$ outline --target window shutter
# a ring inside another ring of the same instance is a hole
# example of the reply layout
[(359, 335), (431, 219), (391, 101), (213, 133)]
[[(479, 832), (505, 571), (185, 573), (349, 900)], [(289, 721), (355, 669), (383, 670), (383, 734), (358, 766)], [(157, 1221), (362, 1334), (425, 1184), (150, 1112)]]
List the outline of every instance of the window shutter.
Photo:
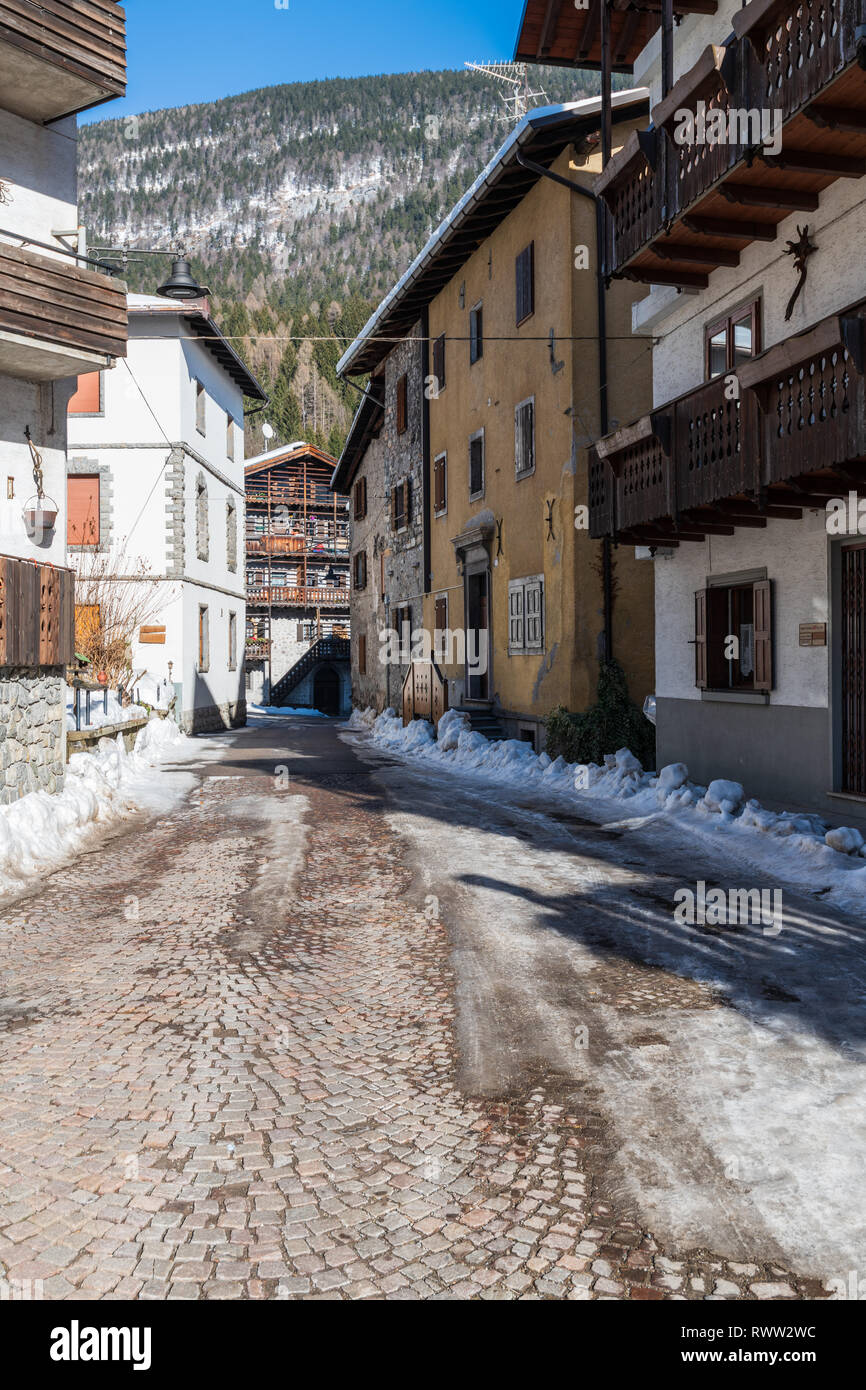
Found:
[(435, 630), (440, 631), (445, 629), (447, 625), (447, 599), (443, 597), (435, 599)]
[(698, 688), (707, 689), (707, 592), (704, 588), (695, 592), (695, 683)]
[(407, 478), (404, 482), (403, 487), (404, 491), (403, 506), (403, 523), (408, 526), (411, 519), (411, 479)]
[(392, 530), (396, 528), (397, 504), (397, 488), (392, 488), (390, 492), (390, 517)]
[(535, 580), (526, 582), (524, 593), (525, 645), (527, 649), (536, 650), (543, 650), (543, 581)]
[(297, 626), (296, 640), (300, 642), (304, 640), (304, 627), (303, 623), (298, 623)]
[(366, 674), (366, 634), (360, 633), (358, 639), (358, 664), (359, 674)]
[(97, 546), (100, 542), (100, 505), (99, 498), (100, 480), (99, 475), (73, 475), (67, 476), (67, 544), (74, 546)]
[(767, 579), (753, 583), (754, 625), (754, 689), (762, 691), (771, 691), (773, 682), (772, 655), (772, 582)]
[(446, 458), (444, 455), (434, 461), (434, 509), (439, 512), (446, 508)]
[(433, 373), (436, 378), (437, 389), (440, 393), (445, 387), (446, 381), (445, 346), (446, 342), (444, 333), (434, 341), (433, 362)]
[(524, 586), (522, 582), (509, 584), (509, 647), (522, 649), (524, 645)]

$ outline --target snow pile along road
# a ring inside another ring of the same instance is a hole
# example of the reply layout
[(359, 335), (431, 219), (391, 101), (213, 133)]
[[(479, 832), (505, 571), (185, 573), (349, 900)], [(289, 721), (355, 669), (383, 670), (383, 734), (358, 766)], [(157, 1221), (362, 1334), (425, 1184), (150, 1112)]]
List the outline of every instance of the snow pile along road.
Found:
[(162, 762), (179, 759), (198, 749), (194, 741), (183, 735), (173, 721), (154, 718), (138, 734), (133, 753), (125, 752), (122, 735), (102, 739), (94, 752), (73, 754), (67, 766), (63, 790), (53, 795), (43, 791), (31, 793), (10, 805), (0, 807), (0, 896), (20, 891), (41, 876), (54, 871), (83, 850), (91, 848), (102, 832), (120, 819), (142, 809), (163, 809), (174, 800), (180, 789), (179, 779), (157, 771)]
[(356, 732), (368, 732), (376, 744), (405, 756), (514, 787), (525, 793), (535, 788), (580, 801), (583, 809), (595, 819), (620, 823), (627, 807), (628, 827), (636, 829), (661, 816), (693, 837), (721, 846), (720, 837), (725, 837), (726, 847), (777, 878), (821, 888), (827, 901), (866, 912), (866, 845), (860, 831), (851, 827), (830, 828), (817, 814), (771, 811), (747, 796), (741, 784), (720, 778), (705, 787), (690, 782), (685, 764), (670, 764), (657, 773), (646, 773), (628, 748), (607, 754), (604, 765), (567, 763), (561, 756), (553, 760), (545, 753), (537, 756), (529, 744), (514, 740), (491, 742), (472, 729), (467, 715), (449, 710), (439, 722), (438, 735), (429, 722), (415, 719), (406, 728), (392, 708), (377, 716), (373, 710), (354, 711), (346, 727)]

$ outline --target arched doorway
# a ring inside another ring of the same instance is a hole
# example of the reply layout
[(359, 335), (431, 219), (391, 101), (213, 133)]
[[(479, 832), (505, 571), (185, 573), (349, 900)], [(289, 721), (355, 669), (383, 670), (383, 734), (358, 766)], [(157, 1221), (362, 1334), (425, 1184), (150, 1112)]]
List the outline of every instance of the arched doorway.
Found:
[(332, 665), (323, 665), (318, 668), (314, 680), (314, 692), (313, 701), (314, 707), (324, 714), (335, 716), (340, 713), (340, 696), (341, 684), (338, 672)]

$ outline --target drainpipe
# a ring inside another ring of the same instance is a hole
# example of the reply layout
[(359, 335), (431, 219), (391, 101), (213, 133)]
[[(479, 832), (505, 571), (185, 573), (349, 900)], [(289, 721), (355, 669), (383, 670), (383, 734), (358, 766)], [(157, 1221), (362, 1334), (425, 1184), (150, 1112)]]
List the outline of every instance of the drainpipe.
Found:
[(427, 382), (430, 370), (429, 331), (429, 309), (425, 304), (421, 316), (421, 335), (419, 350), (422, 396), (422, 461), (423, 527), (423, 588), (425, 594), (429, 593), (432, 585), (432, 555), (430, 518), (431, 499), (430, 452), (430, 404), (427, 391)]
[[(558, 183), (592, 202), (595, 209), (596, 233), (597, 331), (597, 345), (599, 388), (599, 415), (601, 436), (607, 435), (609, 427), (606, 289), (601, 260), (604, 231), (604, 210), (601, 198), (590, 189), (527, 158), (519, 149), (516, 156), (519, 164), (529, 171)], [(610, 538), (606, 536), (602, 541), (603, 600), (605, 662), (613, 660), (612, 598), (612, 559)]]

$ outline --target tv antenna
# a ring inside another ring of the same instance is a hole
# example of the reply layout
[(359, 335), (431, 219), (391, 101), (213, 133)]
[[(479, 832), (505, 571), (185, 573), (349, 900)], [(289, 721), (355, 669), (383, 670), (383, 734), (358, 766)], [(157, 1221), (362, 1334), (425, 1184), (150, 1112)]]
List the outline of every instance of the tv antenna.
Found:
[(465, 67), (492, 78), (501, 85), (503, 101), (516, 122), (526, 115), (530, 107), (539, 105), (549, 100), (544, 89), (532, 90), (527, 75), (527, 65), (523, 63), (479, 63), (466, 61)]

